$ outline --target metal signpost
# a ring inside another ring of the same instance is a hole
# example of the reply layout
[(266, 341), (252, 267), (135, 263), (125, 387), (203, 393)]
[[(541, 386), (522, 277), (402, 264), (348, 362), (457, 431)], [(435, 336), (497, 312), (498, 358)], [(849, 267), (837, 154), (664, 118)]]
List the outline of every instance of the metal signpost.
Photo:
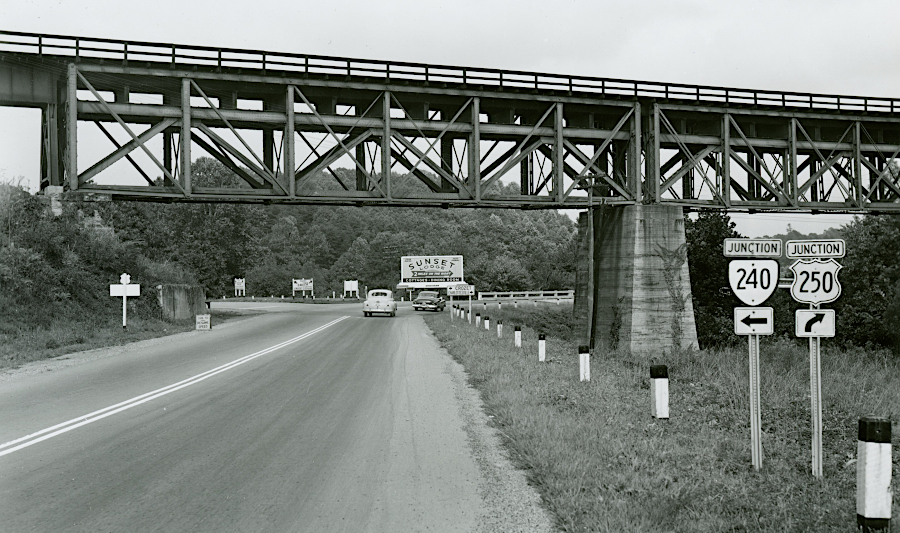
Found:
[(453, 300), (452, 301), (453, 296), (468, 296), (469, 312), (471, 315), (471, 298), (475, 293), (475, 289), (473, 285), (463, 283), (455, 285), (447, 287), (448, 295), (451, 299), (451, 308)]
[(811, 469), (814, 476), (820, 479), (823, 475), (821, 363), (821, 338), (835, 336), (835, 310), (819, 309), (820, 304), (834, 301), (841, 295), (841, 286), (836, 276), (842, 266), (834, 260), (844, 256), (846, 251), (845, 241), (839, 239), (829, 240), (788, 241), (786, 247), (786, 256), (797, 260), (791, 267), (795, 277), (791, 286), (791, 295), (798, 302), (810, 304), (810, 310), (797, 310), (795, 314), (795, 336), (809, 338), (810, 352), (810, 390), (812, 435), (811, 440)]
[(738, 307), (734, 309), (735, 334), (748, 336), (751, 440), (751, 456), (753, 467), (759, 471), (762, 465), (761, 422), (759, 366), (759, 335), (772, 335), (774, 331), (774, 309), (769, 307), (756, 307), (763, 303), (770, 297), (777, 287), (779, 276), (779, 263), (773, 259), (756, 259), (760, 257), (781, 257), (781, 241), (776, 239), (726, 239), (723, 246), (723, 252), (726, 257), (739, 257), (748, 259), (734, 259), (729, 262), (729, 284), (736, 297), (746, 304), (754, 307)]
[(122, 320), (123, 330), (127, 328), (127, 296), (140, 296), (140, 284), (130, 284), (131, 277), (127, 273), (123, 273), (120, 277), (120, 284), (110, 284), (110, 296), (117, 297), (122, 297), (123, 304), (122, 311)]

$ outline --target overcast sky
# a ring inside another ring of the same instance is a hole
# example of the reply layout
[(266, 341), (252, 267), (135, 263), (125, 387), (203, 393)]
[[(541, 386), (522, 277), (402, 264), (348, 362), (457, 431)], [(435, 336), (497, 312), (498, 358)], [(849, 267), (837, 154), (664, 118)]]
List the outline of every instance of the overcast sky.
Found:
[[(345, 0), (252, 2), (161, 0), (153, 2), (16, 0), (0, 2), (0, 29), (29, 32), (270, 50), (277, 51), (534, 71), (628, 79), (792, 91), (890, 97), (900, 97), (900, 3), (896, 0), (725, 0), (569, 1), (413, 0), (354, 2)], [(0, 108), (0, 179), (13, 180), (20, 176), (35, 190), (39, 165), (39, 113)], [(824, 215), (808, 216), (792, 215), (733, 215), (743, 233), (753, 236), (780, 232), (788, 222), (801, 231), (816, 231), (844, 223), (848, 218)]]

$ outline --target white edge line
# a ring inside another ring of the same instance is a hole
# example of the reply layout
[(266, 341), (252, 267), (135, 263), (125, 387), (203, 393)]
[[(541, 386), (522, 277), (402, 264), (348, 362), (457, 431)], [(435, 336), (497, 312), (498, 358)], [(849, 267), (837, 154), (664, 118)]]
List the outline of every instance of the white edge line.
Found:
[[(249, 361), (304, 339), (350, 317), (345, 316), (296, 337), (264, 349), (176, 383), (144, 394), (119, 403), (67, 421), (14, 440), (0, 444), (0, 457), (72, 430), (82, 426), (136, 406), (199, 382)], [(12, 448), (1, 450), (19, 443), (23, 443)]]

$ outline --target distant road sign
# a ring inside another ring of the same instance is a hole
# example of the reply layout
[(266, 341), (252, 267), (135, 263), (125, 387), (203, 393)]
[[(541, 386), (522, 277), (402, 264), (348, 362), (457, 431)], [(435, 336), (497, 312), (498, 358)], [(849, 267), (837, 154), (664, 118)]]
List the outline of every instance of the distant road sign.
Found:
[(834, 310), (828, 309), (820, 309), (802, 310), (795, 311), (795, 333), (797, 337), (835, 337), (835, 314)]
[(475, 290), (474, 285), (464, 284), (459, 285), (451, 286), (450, 285), (447, 289), (449, 296), (470, 296), (475, 294)]
[(779, 263), (774, 259), (748, 260), (733, 260), (729, 262), (729, 280), (730, 286), (735, 295), (745, 304), (755, 306), (762, 304), (776, 289), (779, 276)]
[(791, 295), (797, 302), (815, 304), (834, 302), (841, 294), (841, 286), (836, 276), (842, 266), (832, 258), (828, 259), (799, 259), (790, 267), (794, 274), (794, 278), (791, 288)]
[(772, 335), (774, 332), (774, 310), (770, 307), (734, 307), (735, 329), (735, 334), (740, 335)]
[(830, 239), (828, 240), (794, 240), (786, 242), (786, 257), (791, 258), (841, 258), (845, 256), (846, 248), (844, 239)]
[(723, 252), (726, 257), (770, 257), (777, 258), (782, 256), (782, 241), (779, 239), (725, 239)]

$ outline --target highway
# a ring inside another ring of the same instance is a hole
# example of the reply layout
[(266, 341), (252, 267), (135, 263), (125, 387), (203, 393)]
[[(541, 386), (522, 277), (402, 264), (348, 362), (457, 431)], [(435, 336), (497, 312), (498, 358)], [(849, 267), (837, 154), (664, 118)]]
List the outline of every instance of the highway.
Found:
[(185, 333), (133, 347), (104, 349), (103, 356), (53, 370), (17, 375), (0, 382), (0, 531), (35, 531), (211, 531), (475, 531), (494, 511), (486, 502), (486, 472), (472, 452), (470, 424), (459, 404), (460, 388), (447, 370), (451, 360), (441, 351), (419, 316), (408, 307), (401, 307), (397, 317), (362, 318), (361, 304), (313, 305), (262, 303), (213, 304), (258, 308), (264, 315), (228, 323), (211, 331)]

